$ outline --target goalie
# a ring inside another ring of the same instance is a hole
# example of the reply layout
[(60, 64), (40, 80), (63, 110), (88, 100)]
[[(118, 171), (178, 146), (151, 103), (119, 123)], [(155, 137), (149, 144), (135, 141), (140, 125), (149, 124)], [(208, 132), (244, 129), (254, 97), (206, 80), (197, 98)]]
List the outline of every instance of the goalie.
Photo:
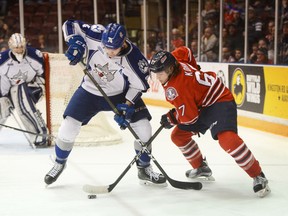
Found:
[[(45, 94), (45, 85), (43, 64), (44, 66), (43, 54), (38, 50), (34, 48), (26, 46), (26, 40), (20, 33), (14, 33), (8, 41), (9, 49), (1, 53), (0, 54), (0, 123), (3, 125), (14, 110), (17, 112), (26, 130), (35, 133), (46, 135), (48, 130), (39, 110), (35, 106)], [(28, 141), (38, 147), (46, 146), (47, 142), (47, 137), (45, 136), (30, 135)]]

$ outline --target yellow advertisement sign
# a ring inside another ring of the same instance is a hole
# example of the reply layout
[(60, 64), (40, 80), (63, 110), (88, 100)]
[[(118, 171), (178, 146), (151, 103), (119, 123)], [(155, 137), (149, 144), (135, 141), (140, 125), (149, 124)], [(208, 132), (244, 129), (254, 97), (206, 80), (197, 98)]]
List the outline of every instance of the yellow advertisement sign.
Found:
[(269, 115), (286, 119), (288, 119), (288, 66), (287, 68), (283, 67), (264, 67), (265, 86), (266, 90), (266, 91), (263, 114)]

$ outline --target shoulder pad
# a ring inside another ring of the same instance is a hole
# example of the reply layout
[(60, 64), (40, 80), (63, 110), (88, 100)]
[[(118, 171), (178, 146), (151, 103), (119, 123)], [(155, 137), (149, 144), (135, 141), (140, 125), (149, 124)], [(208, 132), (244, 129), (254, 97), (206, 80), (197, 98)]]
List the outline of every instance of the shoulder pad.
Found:
[(90, 29), (91, 29), (91, 31), (98, 33), (100, 33), (104, 31), (105, 29), (106, 28), (102, 25), (98, 24), (93, 24), (95, 25), (92, 25)]
[(0, 65), (1, 65), (9, 59), (9, 54), (10, 50), (9, 49), (5, 51), (0, 53)]
[(26, 50), (26, 55), (33, 59), (35, 59), (37, 61), (42, 63), (44, 61), (43, 58), (43, 53), (39, 50), (32, 47), (27, 47)]

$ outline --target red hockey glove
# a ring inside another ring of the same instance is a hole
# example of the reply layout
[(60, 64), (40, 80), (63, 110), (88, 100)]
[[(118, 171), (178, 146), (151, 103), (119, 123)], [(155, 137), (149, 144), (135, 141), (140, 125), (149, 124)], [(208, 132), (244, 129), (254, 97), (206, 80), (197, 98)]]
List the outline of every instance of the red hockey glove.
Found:
[(162, 115), (160, 122), (161, 126), (162, 124), (164, 128), (169, 129), (178, 124), (177, 118), (176, 115), (177, 113), (175, 109), (174, 108), (172, 109), (166, 114)]

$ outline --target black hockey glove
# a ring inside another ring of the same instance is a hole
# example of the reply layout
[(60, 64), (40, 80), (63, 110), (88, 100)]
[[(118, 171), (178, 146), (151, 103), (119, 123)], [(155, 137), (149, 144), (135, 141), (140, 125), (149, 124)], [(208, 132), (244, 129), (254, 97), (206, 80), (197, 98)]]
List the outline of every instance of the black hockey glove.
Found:
[(166, 114), (162, 115), (160, 122), (161, 126), (162, 124), (164, 128), (169, 129), (178, 124), (177, 118), (176, 115), (177, 113), (175, 109), (174, 108), (172, 109)]
[(129, 124), (130, 124), (132, 116), (133, 115), (135, 110), (133, 106), (129, 106), (128, 104), (118, 104), (116, 107), (117, 109), (120, 113), (120, 115), (115, 114), (114, 119), (118, 124), (122, 130), (126, 129)]
[(68, 48), (65, 54), (65, 55), (68, 59), (70, 61), (70, 65), (75, 65), (82, 60), (83, 56), (85, 53), (86, 47), (86, 43), (82, 37), (78, 35), (75, 35), (70, 38), (67, 43), (69, 47)]

